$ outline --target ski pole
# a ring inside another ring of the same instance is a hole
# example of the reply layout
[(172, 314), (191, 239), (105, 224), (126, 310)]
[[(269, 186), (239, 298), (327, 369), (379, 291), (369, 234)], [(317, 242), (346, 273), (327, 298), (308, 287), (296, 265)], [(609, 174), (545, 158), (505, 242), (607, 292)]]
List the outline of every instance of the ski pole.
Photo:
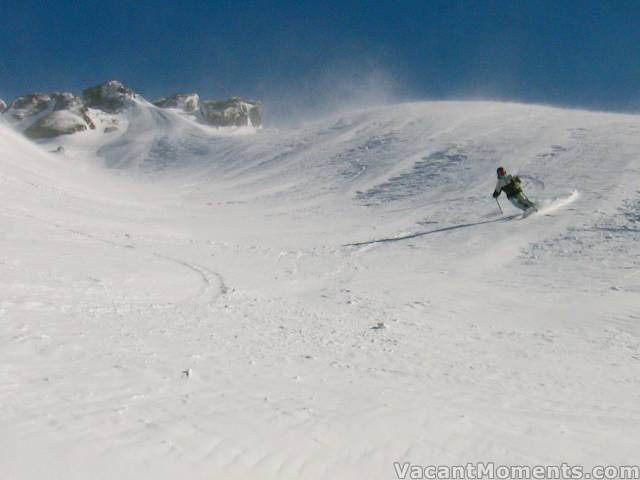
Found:
[(499, 208), (501, 214), (503, 215), (504, 213), (499, 202), (498, 198), (495, 198), (497, 204)]

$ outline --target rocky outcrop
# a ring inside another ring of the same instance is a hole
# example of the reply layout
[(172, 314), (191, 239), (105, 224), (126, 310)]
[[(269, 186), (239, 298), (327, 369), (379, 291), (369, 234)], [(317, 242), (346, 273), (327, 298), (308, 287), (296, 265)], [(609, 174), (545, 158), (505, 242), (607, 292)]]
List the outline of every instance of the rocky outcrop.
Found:
[(66, 92), (64, 93), (57, 93), (52, 95), (54, 102), (54, 110), (73, 110), (86, 109), (86, 108), (81, 98), (77, 97), (71, 93)]
[(32, 139), (43, 139), (56, 137), (62, 135), (72, 134), (81, 131), (87, 130), (89, 127), (88, 123), (81, 117), (67, 110), (59, 110), (50, 113), (41, 118), (24, 130), (24, 135)]
[(200, 100), (198, 94), (194, 93), (188, 94), (175, 94), (169, 97), (159, 99), (153, 102), (154, 105), (161, 108), (174, 108), (182, 110), (187, 113), (192, 113), (198, 110)]
[(11, 119), (19, 122), (27, 118), (33, 117), (50, 108), (52, 100), (52, 95), (43, 93), (30, 93), (16, 98), (3, 113), (10, 116)]
[(248, 126), (252, 126), (256, 127), (261, 126), (262, 120), (262, 106), (260, 102), (249, 101), (236, 97), (223, 101), (206, 100), (202, 101), (196, 93), (190, 94), (175, 94), (166, 98), (161, 98), (152, 103), (156, 106), (162, 108), (174, 108), (193, 115), (194, 119), (205, 124), (217, 127), (226, 127), (233, 126), (237, 127)]
[(70, 93), (59, 93), (36, 93), (24, 95), (15, 99), (3, 114), (8, 115), (9, 121), (30, 138), (35, 139), (51, 138), (60, 135), (69, 134), (95, 127), (91, 119), (88, 115), (88, 110), (81, 99)]
[(72, 113), (81, 118), (86, 123), (88, 128), (95, 129), (94, 123), (88, 114), (88, 108), (81, 98), (77, 97), (70, 93), (62, 93), (55, 96), (54, 112), (61, 111), (67, 111)]
[(84, 98), (78, 97), (71, 93), (32, 93), (17, 97), (3, 113), (13, 126), (31, 139), (44, 139), (71, 134), (89, 129), (95, 129), (96, 126), (90, 115), (89, 109), (93, 108), (112, 113), (118, 112), (128, 104), (136, 94), (118, 81), (109, 81), (95, 87), (89, 88), (83, 91)]
[(242, 100), (241, 98), (235, 97), (226, 101), (205, 101), (201, 102), (199, 111), (201, 120), (206, 124), (218, 127), (233, 126), (239, 127), (242, 126), (261, 126), (261, 118), (262, 104), (258, 102)]
[(99, 109), (111, 113), (116, 113), (123, 109), (135, 96), (134, 91), (126, 87), (120, 81), (111, 80), (100, 85), (83, 90), (83, 96), (84, 102), (87, 107)]
[[(136, 103), (143, 107), (148, 105), (145, 100), (120, 82), (114, 80), (83, 90), (81, 98), (71, 93), (30, 93), (18, 97), (7, 107), (0, 99), (0, 112), (16, 129), (32, 139), (46, 139), (78, 132), (99, 127), (103, 134), (116, 131), (120, 120), (117, 114)], [(235, 97), (225, 101), (201, 100), (197, 93), (180, 93), (154, 101), (155, 107), (181, 110), (184, 115), (200, 123), (217, 127), (228, 127), (261, 126), (262, 106), (260, 102), (250, 101)]]

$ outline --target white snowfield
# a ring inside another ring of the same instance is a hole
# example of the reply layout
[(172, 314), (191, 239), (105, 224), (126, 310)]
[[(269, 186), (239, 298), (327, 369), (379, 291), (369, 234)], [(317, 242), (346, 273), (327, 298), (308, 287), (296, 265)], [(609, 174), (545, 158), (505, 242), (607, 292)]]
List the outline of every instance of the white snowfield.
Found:
[[(140, 102), (119, 115), (118, 130), (104, 135), (91, 130), (36, 145), (0, 124), (0, 478), (5, 479), (397, 479), (393, 462), (451, 465), (478, 461), (505, 464), (627, 464), (640, 462), (640, 117), (511, 104), (472, 102), (409, 103), (351, 112), (289, 130), (217, 130), (197, 125), (177, 113)], [(521, 176), (528, 197), (541, 201), (541, 211), (525, 219), (502, 197), (503, 217), (491, 197), (497, 165)]]

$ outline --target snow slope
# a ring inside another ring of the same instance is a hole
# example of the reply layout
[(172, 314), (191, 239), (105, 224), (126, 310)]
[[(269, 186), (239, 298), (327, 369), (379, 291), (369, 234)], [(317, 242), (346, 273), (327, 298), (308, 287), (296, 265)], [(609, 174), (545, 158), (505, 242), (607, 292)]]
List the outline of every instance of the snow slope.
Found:
[[(35, 146), (0, 124), (0, 469), (12, 478), (395, 479), (393, 461), (445, 465), (487, 460), (509, 464), (636, 464), (640, 443), (640, 206), (640, 117), (511, 104), (472, 102), (409, 103), (349, 112), (291, 130), (213, 129), (194, 124), (178, 114), (140, 102), (120, 115), (118, 130), (105, 136), (86, 131)], [(541, 212), (524, 219), (503, 199), (504, 217), (491, 197), (498, 164), (522, 176), (528, 196), (544, 203)], [(64, 154), (49, 154), (60, 144)]]

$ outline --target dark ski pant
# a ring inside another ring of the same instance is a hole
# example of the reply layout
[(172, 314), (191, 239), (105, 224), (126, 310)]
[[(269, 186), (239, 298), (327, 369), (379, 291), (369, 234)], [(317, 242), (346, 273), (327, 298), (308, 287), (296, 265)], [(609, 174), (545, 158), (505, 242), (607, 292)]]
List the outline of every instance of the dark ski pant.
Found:
[(511, 203), (516, 207), (522, 210), (526, 210), (534, 206), (533, 202), (532, 202), (521, 192), (516, 195), (508, 198)]

